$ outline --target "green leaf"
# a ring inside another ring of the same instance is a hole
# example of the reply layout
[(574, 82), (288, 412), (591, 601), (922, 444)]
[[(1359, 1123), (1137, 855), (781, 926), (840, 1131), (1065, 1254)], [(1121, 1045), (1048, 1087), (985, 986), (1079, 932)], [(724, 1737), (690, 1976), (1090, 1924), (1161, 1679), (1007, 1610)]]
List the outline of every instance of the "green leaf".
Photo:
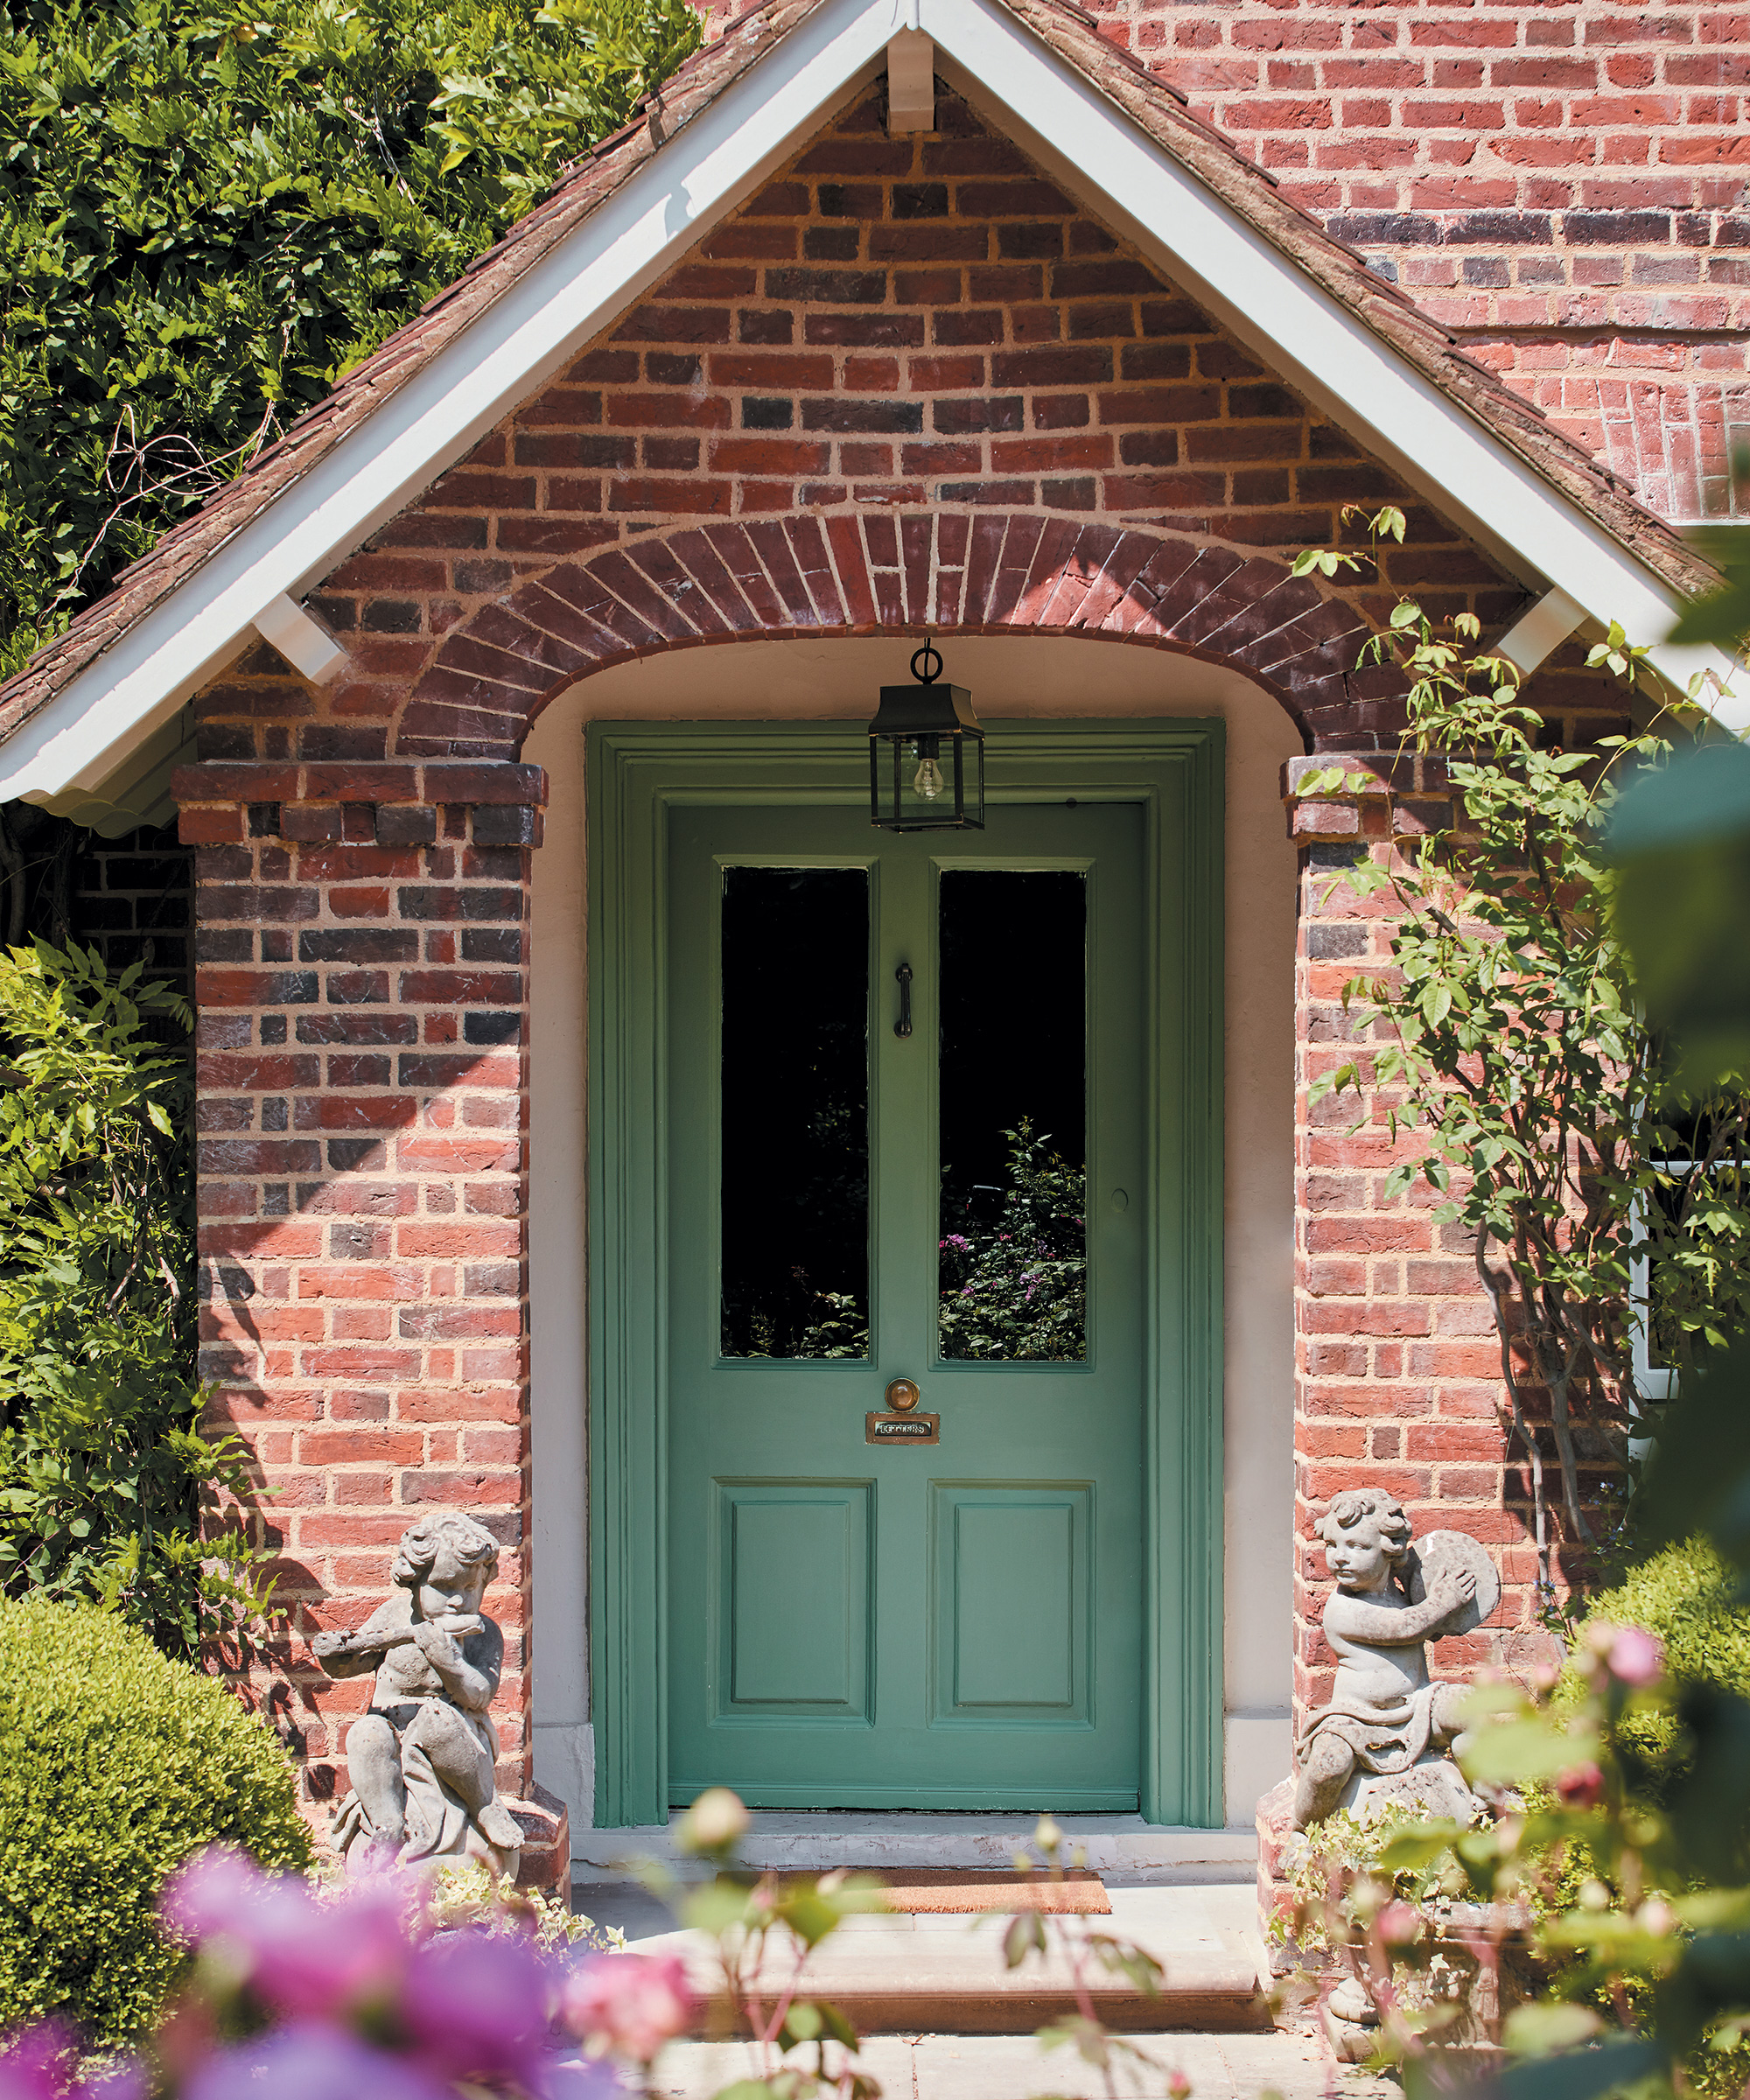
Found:
[(1603, 2029), (1602, 2018), (1594, 2008), (1583, 2005), (1558, 2002), (1520, 2006), (1508, 2013), (1502, 2034), (1506, 2048), (1514, 2055), (1540, 2057), (1576, 2047), (1596, 2037)]
[[(1619, 2092), (1662, 2070), (1667, 2059), (1657, 2040), (1634, 2036), (1613, 2036), (1600, 2044), (1552, 2055), (1530, 2058), (1471, 2087), (1466, 2100), (1597, 2100), (1597, 2096)], [(1412, 2087), (1405, 2081), (1411, 2100), (1429, 2100), (1430, 2089), (1425, 2081)]]

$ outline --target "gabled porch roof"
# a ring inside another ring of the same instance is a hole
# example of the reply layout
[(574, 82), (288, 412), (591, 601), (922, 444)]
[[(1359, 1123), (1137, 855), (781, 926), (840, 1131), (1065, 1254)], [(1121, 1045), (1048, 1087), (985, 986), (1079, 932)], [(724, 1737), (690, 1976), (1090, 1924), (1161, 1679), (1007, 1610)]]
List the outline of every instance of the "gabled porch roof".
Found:
[[(273, 632), (304, 593), (426, 487), (746, 198), (824, 119), (881, 74), (895, 32), (920, 28), (934, 40), (934, 70), (1074, 195), (1157, 264), (1324, 413), (1473, 537), (1566, 620), (1620, 619), (1637, 641), (1661, 635), (1682, 600), (1713, 580), (1708, 565), (1561, 431), (1456, 347), (1446, 332), (1280, 194), (1273, 182), (1065, 0), (913, 0), (908, 17), (890, 0), (767, 0), (689, 60), (631, 125), (574, 168), (548, 200), (190, 522), (172, 532), (0, 691), (0, 798), (21, 796), (77, 813), (158, 769), (142, 748), (162, 744), (183, 706), (255, 634)], [(1718, 651), (1658, 647), (1653, 661), (1680, 690), (1696, 671), (1730, 672)], [(1750, 702), (1726, 700), (1718, 711), (1733, 727), (1750, 721)]]

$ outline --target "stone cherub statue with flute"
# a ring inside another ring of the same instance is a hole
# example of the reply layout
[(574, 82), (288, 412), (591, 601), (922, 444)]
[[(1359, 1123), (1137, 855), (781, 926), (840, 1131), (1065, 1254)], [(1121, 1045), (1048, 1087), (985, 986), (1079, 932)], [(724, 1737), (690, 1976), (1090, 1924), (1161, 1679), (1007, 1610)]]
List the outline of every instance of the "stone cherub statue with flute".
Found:
[(1501, 1600), (1500, 1577), (1484, 1546), (1465, 1533), (1437, 1530), (1412, 1545), (1410, 1523), (1399, 1501), (1378, 1489), (1354, 1489), (1336, 1494), (1317, 1528), (1336, 1587), (1323, 1613), (1323, 1633), (1338, 1662), (1331, 1703), (1310, 1717), (1297, 1742), (1294, 1825), (1304, 1831), (1342, 1808), (1360, 1814), (1370, 1802), (1467, 1821), (1478, 1805), (1452, 1755), (1465, 1686), (1430, 1680), (1425, 1644), (1432, 1638), (1471, 1631), (1489, 1617)]
[(449, 1513), (424, 1517), (402, 1534), (391, 1571), (394, 1593), (355, 1633), (323, 1632), (310, 1643), (315, 1657), (332, 1678), (376, 1673), (370, 1708), (349, 1730), (345, 1746), (354, 1788), (335, 1813), (332, 1842), (352, 1867), (478, 1856), (499, 1873), (515, 1872), (522, 1840), (521, 1827), (497, 1795), (494, 1771), (499, 1742), (486, 1712), (498, 1687), (504, 1654), (502, 1632), (480, 1609), (483, 1594), (497, 1567), (499, 1547), (492, 1534), (468, 1516)]

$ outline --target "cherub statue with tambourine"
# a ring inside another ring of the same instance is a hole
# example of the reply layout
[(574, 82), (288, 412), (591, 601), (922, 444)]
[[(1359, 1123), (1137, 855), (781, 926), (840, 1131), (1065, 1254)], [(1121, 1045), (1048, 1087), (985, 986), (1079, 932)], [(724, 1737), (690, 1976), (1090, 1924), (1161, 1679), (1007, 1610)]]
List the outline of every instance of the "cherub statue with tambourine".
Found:
[(1500, 1577), (1484, 1547), (1465, 1533), (1438, 1530), (1412, 1546), (1410, 1523), (1398, 1500), (1377, 1489), (1353, 1489), (1336, 1495), (1317, 1528), (1336, 1587), (1322, 1615), (1326, 1639), (1339, 1660), (1332, 1700), (1307, 1721), (1297, 1743), (1294, 1827), (1304, 1831), (1341, 1809), (1356, 1810), (1383, 1796), (1400, 1805), (1467, 1821), (1477, 1804), (1450, 1753), (1462, 1726), (1460, 1706), (1466, 1686), (1431, 1681), (1425, 1655), (1429, 1639), (1471, 1631), (1489, 1617), (1500, 1601)]

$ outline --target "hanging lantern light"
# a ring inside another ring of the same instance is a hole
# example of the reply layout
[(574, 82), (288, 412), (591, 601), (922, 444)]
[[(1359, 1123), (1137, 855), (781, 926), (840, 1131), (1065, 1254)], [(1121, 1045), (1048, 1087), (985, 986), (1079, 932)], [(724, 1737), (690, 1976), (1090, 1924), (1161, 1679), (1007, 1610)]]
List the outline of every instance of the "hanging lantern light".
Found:
[(945, 664), (928, 639), (910, 662), (916, 685), (882, 687), (878, 711), (870, 724), (872, 824), (904, 832), (984, 828), (984, 735), (967, 689), (937, 682)]

